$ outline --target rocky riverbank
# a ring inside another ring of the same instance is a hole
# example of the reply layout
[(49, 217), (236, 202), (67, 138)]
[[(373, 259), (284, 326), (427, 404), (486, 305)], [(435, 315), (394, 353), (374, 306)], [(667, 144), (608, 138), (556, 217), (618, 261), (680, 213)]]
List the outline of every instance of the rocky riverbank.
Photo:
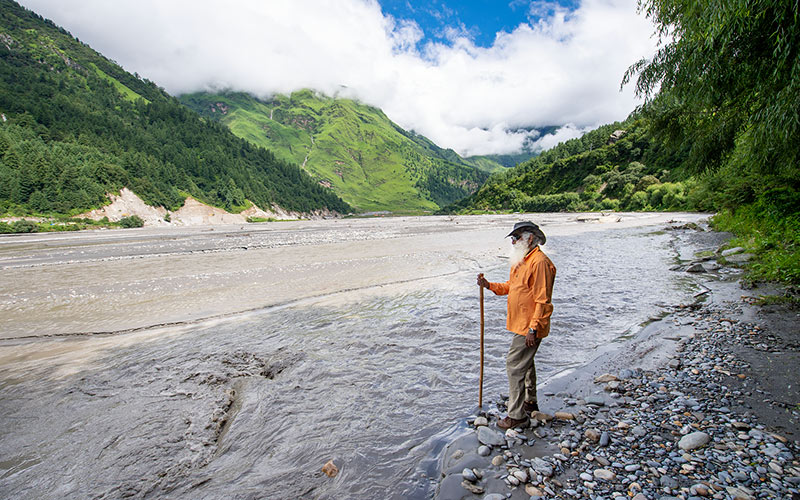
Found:
[(701, 499), (800, 498), (800, 429), (800, 380), (796, 369), (800, 360), (797, 310), (756, 307), (751, 298), (759, 294), (743, 292), (733, 276), (709, 276), (698, 296), (700, 302), (674, 307), (668, 316), (647, 326), (622, 348), (611, 348), (586, 367), (550, 381), (540, 391), (541, 412), (533, 415), (530, 426), (500, 432), (495, 424), (506, 408), (502, 396), (466, 421), (472, 429), (447, 447), (441, 461), (442, 478), (435, 493), (438, 499), (482, 498), (486, 499), (569, 498)]

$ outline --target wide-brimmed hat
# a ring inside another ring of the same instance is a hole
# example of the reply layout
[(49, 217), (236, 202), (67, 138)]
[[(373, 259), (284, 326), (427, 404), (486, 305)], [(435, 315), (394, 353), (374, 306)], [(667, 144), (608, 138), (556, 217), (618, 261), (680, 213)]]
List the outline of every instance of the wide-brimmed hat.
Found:
[(537, 236), (540, 240), (539, 244), (543, 245), (546, 241), (546, 237), (539, 227), (539, 226), (530, 221), (522, 221), (515, 224), (512, 231), (505, 237), (508, 237), (519, 232), (530, 232)]

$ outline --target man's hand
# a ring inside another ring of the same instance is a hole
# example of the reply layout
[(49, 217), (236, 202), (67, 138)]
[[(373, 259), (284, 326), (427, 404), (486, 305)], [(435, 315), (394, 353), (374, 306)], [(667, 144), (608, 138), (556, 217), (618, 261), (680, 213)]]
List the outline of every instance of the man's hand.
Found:
[(536, 330), (530, 329), (529, 330), (526, 336), (526, 346), (529, 347), (533, 347), (537, 345), (539, 341), (536, 334)]
[(485, 279), (483, 274), (481, 272), (477, 277), (477, 282), (478, 286), (485, 288), (489, 288), (489, 284), (488, 280)]

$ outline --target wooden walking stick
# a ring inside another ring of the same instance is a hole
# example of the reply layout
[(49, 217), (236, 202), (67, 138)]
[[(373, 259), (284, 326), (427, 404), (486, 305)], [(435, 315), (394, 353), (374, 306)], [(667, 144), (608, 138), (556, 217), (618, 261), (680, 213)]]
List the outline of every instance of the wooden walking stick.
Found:
[[(484, 287), (479, 285), (480, 293), (480, 366), (479, 389), (479, 408), (482, 408), (482, 394), (483, 386), (484, 364)], [(479, 276), (483, 277), (483, 273)]]

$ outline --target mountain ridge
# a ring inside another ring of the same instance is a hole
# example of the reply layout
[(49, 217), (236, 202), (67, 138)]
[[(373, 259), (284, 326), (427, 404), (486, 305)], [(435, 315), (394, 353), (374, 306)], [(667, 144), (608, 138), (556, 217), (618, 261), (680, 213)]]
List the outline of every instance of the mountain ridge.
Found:
[[(259, 98), (243, 92), (193, 93), (180, 96), (180, 101), (204, 117), (225, 124), (234, 134), (253, 143), (271, 149), (279, 158), (299, 164), (322, 185), (329, 187), (346, 201), (361, 211), (430, 212), (466, 196), (479, 187), (488, 176), (488, 172), (460, 158), (454, 151), (442, 149), (423, 136), (403, 129), (388, 118), (382, 110), (351, 99), (329, 97), (306, 88), (286, 95), (277, 94), (266, 98)], [(494, 169), (503, 169), (499, 164), (494, 164)], [(484, 160), (484, 167), (491, 160)]]

